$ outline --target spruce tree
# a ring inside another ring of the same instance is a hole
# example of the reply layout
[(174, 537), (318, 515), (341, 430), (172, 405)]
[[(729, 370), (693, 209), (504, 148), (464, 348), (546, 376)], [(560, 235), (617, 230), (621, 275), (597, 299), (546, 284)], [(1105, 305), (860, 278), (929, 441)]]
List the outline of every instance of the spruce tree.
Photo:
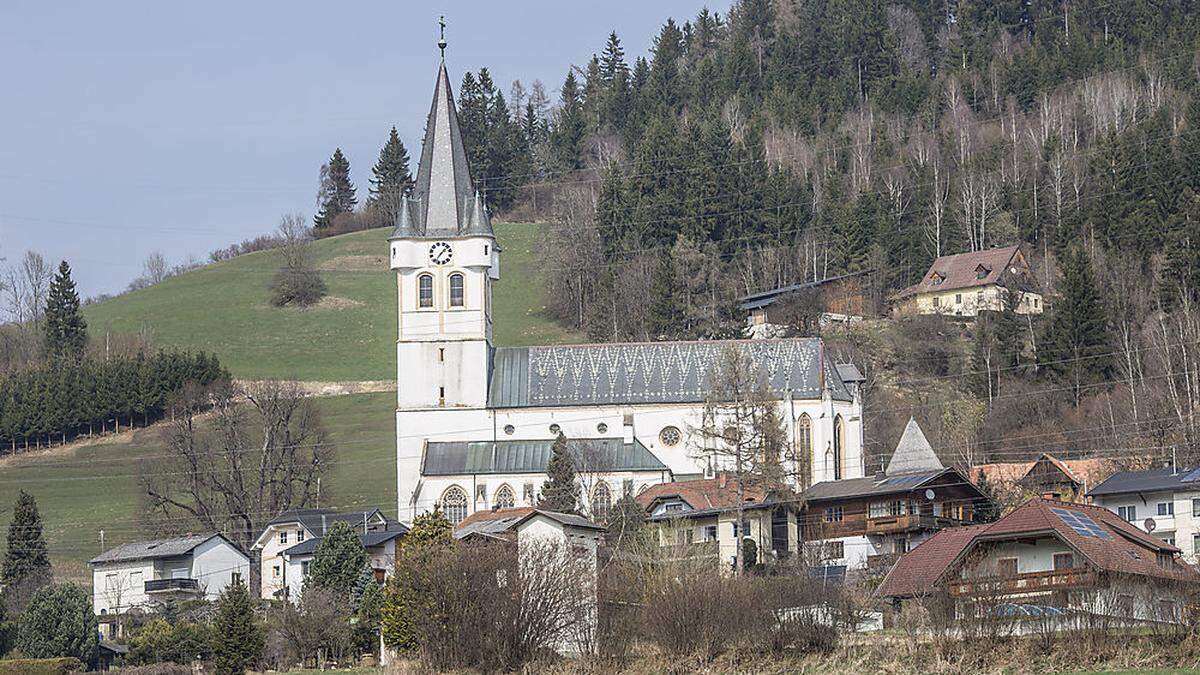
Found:
[(43, 531), (42, 520), (34, 497), (22, 489), (13, 508), (13, 516), (8, 529), (6, 553), (0, 573), (0, 584), (5, 589), (6, 603), (20, 604), (21, 600), (28, 597), (36, 590), (50, 583), (52, 572)]
[(569, 70), (561, 90), (561, 101), (550, 135), (550, 145), (556, 162), (563, 168), (569, 170), (582, 168), (584, 160), (584, 145), (586, 138), (586, 123), (581, 92), (573, 71)]
[(394, 126), (390, 130), (389, 138), (380, 151), (378, 159), (372, 170), (371, 185), (367, 205), (373, 208), (391, 211), (398, 208), (402, 196), (411, 194), (414, 180), (410, 170), (410, 157)]
[(658, 264), (655, 268), (652, 278), (652, 285), (650, 289), (650, 305), (647, 320), (651, 339), (671, 339), (677, 337), (681, 318), (680, 291), (677, 281), (672, 257), (667, 250), (658, 255)]
[(369, 562), (369, 558), (360, 540), (357, 530), (347, 522), (338, 522), (332, 526), (318, 544), (305, 582), (310, 585), (332, 591), (342, 597), (347, 597), (352, 590), (362, 570)]
[(1103, 378), (1110, 372), (1112, 343), (1109, 324), (1103, 300), (1097, 288), (1090, 259), (1081, 246), (1073, 246), (1067, 251), (1062, 264), (1062, 279), (1059, 289), (1059, 296), (1054, 304), (1041, 355), (1050, 370), (1066, 377), (1073, 387), (1075, 404), (1079, 405), (1083, 385)]
[(65, 260), (60, 263), (58, 271), (50, 283), (46, 304), (44, 320), (44, 350), (47, 356), (53, 359), (66, 358), (78, 361), (83, 356), (87, 343), (87, 325), (80, 310), (80, 300), (71, 276), (71, 268)]
[(215, 670), (219, 675), (241, 675), (260, 661), (265, 643), (264, 633), (254, 615), (251, 597), (244, 584), (239, 582), (228, 585), (217, 600), (213, 621), (213, 637), (212, 647)]
[(577, 513), (581, 490), (576, 478), (574, 461), (569, 450), (566, 437), (560, 432), (552, 447), (552, 453), (546, 468), (548, 479), (543, 483), (539, 497), (538, 508), (563, 513)]
[(350, 179), (350, 163), (339, 148), (336, 148), (328, 163), (322, 166), (319, 196), (320, 208), (314, 220), (315, 227), (319, 230), (328, 230), (341, 215), (352, 213), (357, 203), (355, 188)]

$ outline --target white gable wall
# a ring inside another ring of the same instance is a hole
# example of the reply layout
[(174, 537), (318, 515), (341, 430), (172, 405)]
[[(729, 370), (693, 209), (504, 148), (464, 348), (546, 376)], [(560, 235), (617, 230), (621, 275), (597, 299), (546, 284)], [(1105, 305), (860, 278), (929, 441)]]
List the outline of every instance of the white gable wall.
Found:
[(207, 600), (215, 600), (232, 582), (235, 574), (248, 588), (250, 575), (250, 559), (234, 546), (220, 537), (214, 537), (194, 549), (192, 558), (191, 577), (196, 579)]

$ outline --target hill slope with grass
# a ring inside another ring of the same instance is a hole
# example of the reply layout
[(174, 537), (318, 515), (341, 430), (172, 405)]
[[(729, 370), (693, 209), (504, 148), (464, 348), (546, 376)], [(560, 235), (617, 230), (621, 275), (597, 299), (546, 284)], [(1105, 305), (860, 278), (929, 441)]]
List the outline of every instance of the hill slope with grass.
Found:
[[(71, 579), (91, 584), (87, 561), (102, 551), (99, 532), (104, 531), (104, 548), (144, 538), (154, 529), (143, 517), (139, 497), (139, 478), (144, 463), (159, 461), (165, 456), (164, 424), (127, 434), (40, 452), (0, 458), (0, 528), (6, 528), (20, 489), (35, 496), (41, 513), (54, 572), (57, 579)], [(390, 392), (315, 399), (336, 452), (334, 466), (322, 484), (322, 506), (360, 508), (377, 506), (394, 516), (396, 512), (395, 442), (394, 430), (395, 394)]]
[[(271, 307), (268, 286), (279, 265), (277, 251), (259, 252), (199, 268), (152, 286), (89, 306), (85, 312), (93, 340), (102, 339), (106, 332), (128, 333), (147, 332), (156, 346), (214, 351), (235, 377), (249, 379), (277, 378), (310, 381), (391, 380), (395, 378), (396, 282), (388, 267), (386, 238), (390, 232), (385, 228), (352, 233), (313, 242), (312, 253), (330, 292), (313, 308)], [(494, 288), (495, 338), (497, 345), (551, 344), (581, 340), (544, 315), (545, 286), (534, 253), (540, 245), (540, 225), (525, 223), (501, 223), (494, 226), (502, 251), (502, 278)]]

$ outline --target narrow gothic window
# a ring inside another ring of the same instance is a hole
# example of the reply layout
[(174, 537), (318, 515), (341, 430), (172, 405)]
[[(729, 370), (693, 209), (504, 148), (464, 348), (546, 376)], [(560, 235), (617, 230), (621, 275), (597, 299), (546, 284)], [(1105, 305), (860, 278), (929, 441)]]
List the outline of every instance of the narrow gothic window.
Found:
[(844, 431), (844, 422), (842, 416), (838, 414), (834, 421), (833, 456), (834, 468), (834, 480), (840, 480), (843, 475)]
[(602, 523), (607, 519), (611, 505), (611, 490), (605, 482), (599, 482), (593, 490), (591, 505), (591, 515), (594, 520)]
[(514, 508), (515, 504), (515, 495), (510, 485), (504, 484), (496, 491), (494, 501), (494, 507), (501, 509), (507, 509)]
[(419, 297), (419, 308), (428, 308), (433, 307), (433, 277), (429, 274), (423, 274), (418, 277)]
[(811, 461), (813, 444), (812, 437), (812, 423), (811, 418), (807, 413), (803, 413), (797, 421), (796, 428), (796, 440), (797, 448), (800, 458), (804, 461)]
[(464, 279), (463, 274), (455, 273), (449, 277), (450, 307), (464, 307)]
[(455, 485), (447, 489), (440, 502), (440, 506), (443, 514), (451, 524), (457, 524), (463, 520), (467, 514), (467, 495), (461, 488)]

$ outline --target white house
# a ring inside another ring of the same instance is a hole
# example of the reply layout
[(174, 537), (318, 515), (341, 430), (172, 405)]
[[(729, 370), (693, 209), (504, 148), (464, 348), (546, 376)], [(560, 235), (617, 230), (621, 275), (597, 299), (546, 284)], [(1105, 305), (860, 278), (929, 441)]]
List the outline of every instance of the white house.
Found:
[(455, 524), (476, 511), (534, 504), (552, 442), (560, 432), (573, 442), (574, 452), (593, 458), (583, 506), (598, 519), (622, 491), (636, 492), (665, 480), (710, 477), (722, 466), (718, 454), (693, 431), (705, 426), (704, 403), (711, 376), (728, 345), (741, 351), (759, 371), (775, 397), (793, 443), (810, 461), (812, 482), (863, 476), (862, 407), (856, 383), (846, 383), (820, 339), (668, 342), (517, 347), (497, 347), (493, 341), (492, 287), (500, 281), (501, 255), (484, 202), (472, 182), (444, 61), (439, 69), (413, 194), (402, 203), (389, 244), (398, 297), (398, 395), (396, 416), (399, 517), (406, 521), (437, 506)]
[(110, 632), (114, 629), (103, 617), (116, 616), (134, 609), (150, 611), (167, 600), (192, 599), (215, 600), (229, 584), (237, 582), (249, 583), (250, 557), (221, 534), (202, 534), (174, 538), (128, 543), (111, 549), (88, 561), (93, 571), (93, 609)]
[(1200, 562), (1200, 470), (1188, 470), (1178, 471), (1170, 467), (1149, 470), (1117, 472), (1086, 493), (1094, 504), (1104, 507), (1140, 529), (1181, 550), (1185, 559), (1194, 564)]
[(276, 599), (284, 597), (298, 597), (308, 565), (319, 541), (335, 523), (346, 522), (360, 531), (360, 539), (371, 558), (371, 563), (378, 577), (385, 576), (393, 567), (395, 559), (395, 540), (409, 531), (404, 525), (388, 518), (378, 509), (358, 511), (340, 511), (314, 508), (287, 511), (271, 521), (255, 541), (251, 549), (260, 551), (261, 579), (261, 598)]

